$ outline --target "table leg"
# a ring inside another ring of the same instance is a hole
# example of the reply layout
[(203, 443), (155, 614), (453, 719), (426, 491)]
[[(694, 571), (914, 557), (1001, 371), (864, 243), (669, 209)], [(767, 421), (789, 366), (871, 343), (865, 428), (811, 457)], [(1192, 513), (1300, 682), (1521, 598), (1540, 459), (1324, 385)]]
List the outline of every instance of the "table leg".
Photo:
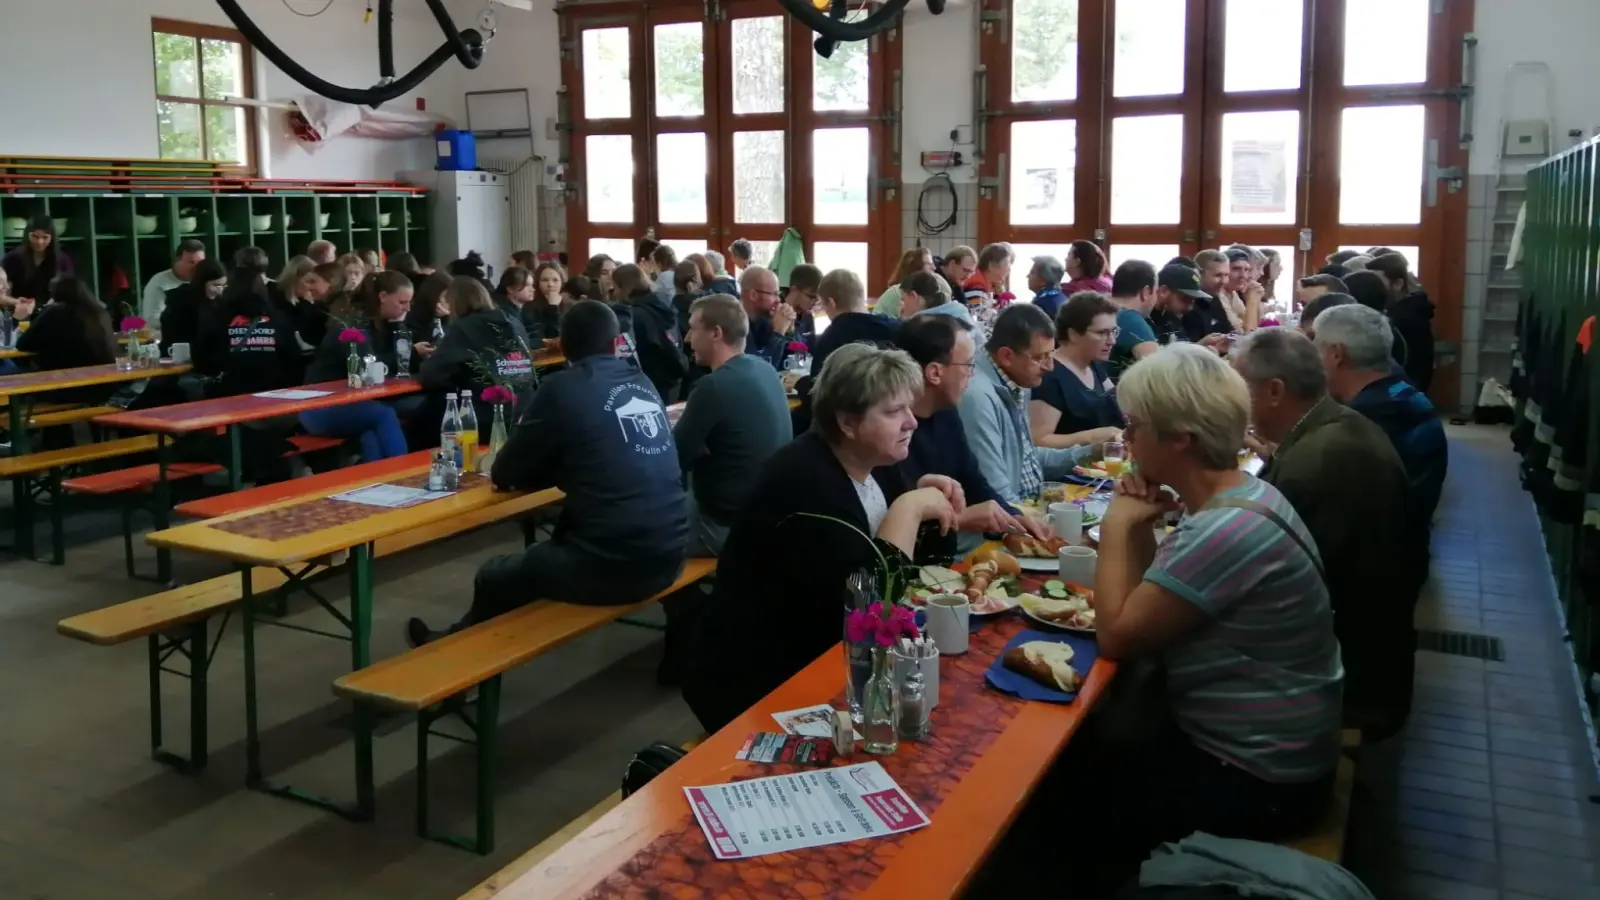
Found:
[[(164, 530), (169, 527), (171, 504), (170, 486), (168, 480), (168, 468), (170, 460), (170, 448), (167, 435), (158, 432), (157, 458), (158, 470), (158, 480), (154, 490), (152, 514), (156, 530)], [(172, 580), (172, 559), (170, 550), (158, 547), (156, 551), (157, 561), (157, 581), (162, 584), (170, 584)]]
[(247, 786), (253, 788), (262, 788), (263, 780), (260, 753), (254, 631), (255, 623), (252, 569), (248, 564), (241, 564), (239, 568), (241, 576), (241, 602), (244, 666), (246, 732)]
[(27, 409), (27, 402), (25, 396), (11, 396), (8, 406), (8, 424), (11, 456), (22, 456), (28, 452), (28, 435), (26, 429)]
[(227, 426), (227, 431), (229, 446), (229, 490), (236, 492), (242, 489), (241, 436), (240, 427), (236, 424)]
[[(358, 671), (370, 665), (370, 650), (373, 582), (372, 565), (373, 545), (366, 544), (352, 549), (350, 564), (351, 580), (351, 635), (352, 671)], [(368, 819), (373, 817), (375, 805), (375, 786), (373, 752), (374, 712), (369, 704), (355, 702), (353, 712), (356, 791), (357, 797), (355, 818)]]

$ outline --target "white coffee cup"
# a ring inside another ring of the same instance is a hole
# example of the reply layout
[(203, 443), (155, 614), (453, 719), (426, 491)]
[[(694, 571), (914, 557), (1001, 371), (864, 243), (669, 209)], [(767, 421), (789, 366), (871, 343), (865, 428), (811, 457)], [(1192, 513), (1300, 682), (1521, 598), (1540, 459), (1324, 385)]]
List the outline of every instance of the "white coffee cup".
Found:
[(1080, 543), (1082, 539), (1083, 519), (1083, 509), (1074, 502), (1052, 503), (1048, 507), (1049, 521), (1059, 537), (1071, 543)]
[(191, 347), (189, 343), (175, 343), (171, 345), (170, 352), (172, 362), (181, 364), (190, 362), (191, 358)]
[(969, 636), (970, 603), (964, 594), (936, 594), (927, 599), (926, 633), (933, 640), (941, 655), (961, 654), (968, 650)]
[(374, 360), (366, 365), (363, 379), (365, 383), (372, 386), (381, 385), (384, 381), (388, 373), (387, 365), (380, 361)]
[(1097, 550), (1088, 547), (1068, 545), (1058, 550), (1058, 567), (1059, 577), (1062, 581), (1084, 587), (1092, 588), (1095, 582), (1097, 559)]

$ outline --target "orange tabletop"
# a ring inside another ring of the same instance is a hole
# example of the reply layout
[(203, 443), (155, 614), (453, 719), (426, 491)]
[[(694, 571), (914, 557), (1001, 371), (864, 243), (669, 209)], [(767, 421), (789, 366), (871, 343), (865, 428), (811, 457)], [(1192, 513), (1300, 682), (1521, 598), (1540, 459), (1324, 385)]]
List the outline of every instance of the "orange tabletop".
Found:
[(243, 395), (217, 398), (156, 408), (107, 414), (94, 420), (99, 424), (137, 430), (174, 434), (205, 430), (300, 413), (306, 411), (404, 395), (421, 391), (420, 385), (413, 379), (392, 379), (373, 387), (351, 388), (345, 380), (311, 384), (283, 390), (311, 390), (329, 392), (323, 396), (305, 399), (289, 399)]
[(794, 767), (744, 763), (733, 757), (749, 733), (777, 731), (772, 713), (828, 702), (843, 708), (844, 666), (843, 647), (836, 646), (523, 875), (497, 888), (496, 900), (604, 900), (651, 897), (691, 898), (789, 896), (899, 900), (958, 897), (1115, 674), (1115, 663), (1101, 658), (1094, 664), (1076, 701), (1066, 705), (1023, 701), (985, 686), (984, 673), (1011, 637), (1026, 627), (1021, 616), (1007, 615), (974, 633), (968, 653), (941, 660), (940, 702), (932, 715), (932, 737), (925, 742), (903, 742), (894, 757), (872, 757), (858, 751), (844, 764), (877, 759), (931, 819), (931, 826), (910, 833), (740, 860), (715, 861), (682, 789), (796, 771)]
[(0, 360), (27, 358), (34, 355), (31, 353), (13, 349), (0, 349)]
[(499, 492), (492, 490), (488, 477), (475, 474), (463, 476), (461, 488), (450, 496), (402, 508), (388, 508), (330, 499), (331, 495), (344, 493), (370, 484), (390, 484), (408, 487), (424, 487), (429, 467), (421, 464), (404, 471), (330, 487), (317, 493), (148, 534), (146, 540), (153, 546), (168, 550), (181, 550), (259, 566), (283, 566), (354, 548), (386, 537), (457, 517), (495, 509), (495, 519), (508, 518), (561, 499), (562, 493), (555, 489), (533, 492)]
[(191, 365), (164, 361), (158, 365), (124, 370), (114, 364), (40, 371), (0, 377), (0, 397), (22, 395), (89, 386), (138, 381), (156, 377), (179, 375), (190, 371)]

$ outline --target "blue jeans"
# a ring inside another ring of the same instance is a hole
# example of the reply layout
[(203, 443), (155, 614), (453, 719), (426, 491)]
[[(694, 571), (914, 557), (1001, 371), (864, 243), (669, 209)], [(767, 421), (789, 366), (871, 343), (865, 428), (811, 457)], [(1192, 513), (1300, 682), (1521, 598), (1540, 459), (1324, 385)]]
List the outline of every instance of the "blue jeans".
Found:
[(367, 401), (354, 404), (307, 411), (300, 414), (300, 423), (311, 434), (321, 436), (344, 437), (359, 437), (362, 462), (370, 462), (405, 455), (409, 450), (396, 412), (381, 402)]

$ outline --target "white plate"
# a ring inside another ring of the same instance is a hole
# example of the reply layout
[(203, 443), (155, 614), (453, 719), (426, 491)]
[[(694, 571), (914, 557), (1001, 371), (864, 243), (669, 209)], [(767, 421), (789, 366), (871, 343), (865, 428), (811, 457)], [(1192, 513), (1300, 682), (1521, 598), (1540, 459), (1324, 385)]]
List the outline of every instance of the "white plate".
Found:
[[(1100, 536), (1100, 528), (1098, 524), (1087, 529), (1085, 533), (1088, 539), (1098, 544)], [(1158, 544), (1166, 538), (1170, 531), (1158, 525), (1156, 537)]]
[(1009, 612), (1016, 609), (1020, 606), (1020, 601), (1015, 597), (1008, 597), (1007, 601), (1009, 605), (1003, 609), (984, 612), (980, 612), (975, 609), (971, 609), (969, 614), (973, 617), (982, 618), (998, 615)]
[(1019, 602), (1019, 608), (1023, 616), (1032, 621), (1050, 629), (1089, 635), (1095, 634), (1095, 628), (1078, 628), (1063, 625), (1040, 618), (1029, 612), (1025, 607), (1021, 607)]
[(1018, 557), (1017, 561), (1021, 570), (1027, 572), (1059, 572), (1059, 566), (1058, 559), (1027, 557)]

